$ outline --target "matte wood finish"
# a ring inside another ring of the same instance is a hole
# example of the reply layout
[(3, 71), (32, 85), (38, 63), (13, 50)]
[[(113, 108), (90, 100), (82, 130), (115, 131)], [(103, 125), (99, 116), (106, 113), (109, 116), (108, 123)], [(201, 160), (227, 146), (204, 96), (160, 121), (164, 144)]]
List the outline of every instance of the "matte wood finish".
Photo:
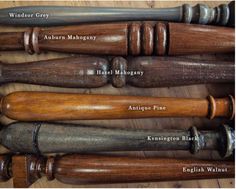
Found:
[(214, 150), (219, 152), (222, 158), (228, 157), (232, 155), (234, 151), (234, 130), (225, 125), (220, 127), (220, 130), (214, 131), (199, 131), (194, 127), (192, 127), (188, 130), (156, 130), (148, 131), (142, 130), (98, 128), (94, 127), (87, 127), (79, 125), (40, 123), (35, 123), (19, 122), (7, 126), (0, 131), (0, 138), (1, 144), (13, 152), (42, 154), (49, 153), (90, 153), (106, 151), (151, 151), (155, 150), (159, 151), (166, 150), (177, 150), (190, 151), (193, 155), (202, 150)]
[[(109, 76), (96, 74), (97, 70), (104, 71), (104, 72), (109, 69), (109, 65), (107, 60), (103, 58), (95, 57), (77, 57), (75, 58), (67, 58), (51, 60), (47, 60), (36, 62), (25, 63), (19, 64), (0, 64), (1, 72), (0, 83), (16, 82), (36, 84), (56, 86), (67, 87), (86, 87), (91, 88), (96, 87), (100, 87), (108, 83)], [(230, 69), (232, 67), (229, 65)]]
[[(39, 54), (42, 51), (51, 51), (90, 54), (119, 55), (180, 55), (204, 53), (223, 53), (234, 52), (234, 34), (235, 32), (233, 28), (184, 24), (174, 23), (148, 22), (124, 22), (120, 23), (94, 24), (87, 24), (76, 26), (57, 27), (45, 28), (37, 28), (28, 29), (23, 33), (10, 33), (0, 32), (0, 50), (19, 50), (23, 49), (30, 54), (34, 53), (34, 52)], [(8, 41), (5, 40), (5, 36), (12, 37), (12, 39)]]
[[(212, 161), (196, 160), (157, 158), (145, 158), (123, 157), (119, 157), (92, 155), (81, 155), (75, 154), (73, 155), (66, 155), (46, 158), (29, 155), (15, 155), (12, 159), (12, 167), (8, 163), (8, 169), (12, 172), (14, 187), (28, 187), (38, 178), (45, 175), (49, 181), (54, 179), (54, 178), (61, 182), (70, 184), (93, 183), (107, 183), (132, 182), (174, 180), (204, 179), (221, 178), (234, 178), (234, 163), (229, 161)], [(190, 170), (196, 170), (192, 174)], [(3, 173), (1, 169), (0, 174), (4, 174)]]
[(140, 118), (165, 117), (190, 117), (194, 116), (199, 117), (208, 117), (212, 119), (215, 117), (226, 117), (232, 119), (234, 116), (234, 100), (232, 96), (215, 99), (211, 96), (207, 99), (169, 98), (148, 97), (134, 96), (92, 95), (80, 94), (59, 93), (37, 92), (15, 92), (1, 98), (1, 113), (6, 116), (12, 119), (22, 121), (36, 121), (69, 120), (82, 120), (105, 119)]
[(75, 57), (71, 58), (66, 58), (16, 64), (0, 64), (0, 70), (1, 74), (0, 79), (0, 84), (12, 82), (36, 84), (65, 87), (80, 87), (85, 88), (102, 87), (111, 82), (114, 87), (122, 87), (126, 85), (130, 85), (140, 87), (167, 87), (172, 86), (205, 83), (225, 83), (234, 82), (235, 77), (234, 68), (234, 62), (199, 61), (188, 59), (169, 57), (130, 57), (127, 60), (121, 57), (116, 57), (109, 61), (108, 59), (97, 57)]
[[(16, 7), (11, 7), (4, 9), (0, 9), (0, 24), (12, 25), (39, 26), (46, 26), (65, 25), (82, 23), (95, 22), (117, 21), (140, 20), (149, 20), (170, 21), (190, 23), (209, 24), (227, 25), (234, 26), (234, 11), (235, 5), (233, 0), (229, 5), (225, 4), (221, 4), (220, 6), (214, 8), (210, 8), (206, 5), (202, 4), (198, 4), (192, 7), (188, 4), (183, 4), (182, 6), (171, 8), (158, 9), (130, 8), (124, 8), (118, 7), (114, 8), (110, 7), (80, 7), (58, 6), (38, 6)], [(17, 16), (16, 15), (17, 19), (13, 19), (8, 15), (11, 14), (22, 15), (23, 12), (26, 15), (34, 15), (31, 17), (26, 16), (22, 18)], [(44, 17), (37, 16), (37, 14), (43, 15)], [(45, 16), (49, 16), (46, 19)]]
[[(205, 98), (210, 94), (216, 98), (226, 96), (230, 94), (234, 95), (234, 84), (211, 84), (191, 85), (178, 87), (148, 88), (137, 88), (130, 86), (123, 87), (122, 89), (113, 87), (110, 84), (103, 87), (87, 89), (81, 88), (73, 88), (51, 87), (39, 85), (34, 85), (14, 83), (1, 85), (0, 90), (1, 94), (4, 95), (17, 91), (40, 91), (73, 93), (123, 95), (144, 96), (194, 98)], [(73, 123), (83, 125), (92, 125), (98, 127), (100, 126), (112, 128), (126, 128), (151, 131), (151, 130), (178, 129), (184, 130), (192, 126), (195, 126), (200, 129), (207, 130), (216, 129), (229, 120), (225, 119), (216, 119), (210, 120), (206, 118), (197, 117), (193, 118), (192, 117), (178, 118), (168, 117), (168, 118), (136, 119), (103, 120), (67, 121), (62, 122)], [(188, 188), (194, 187), (201, 188), (234, 188), (235, 178), (191, 180), (184, 180), (152, 182), (145, 181), (136, 183), (134, 182), (106, 184), (79, 184), (75, 185), (62, 183), (55, 179), (51, 181), (47, 181), (46, 177), (43, 177), (30, 186), (33, 188), (119, 188)], [(227, 4), (231, 1), (190, 1), (186, 2), (176, 1), (20, 1), (17, 0), (13, 1), (0, 1), (0, 8), (20, 6), (45, 6), (49, 5), (56, 6), (70, 6), (109, 7), (150, 8), (164, 8), (181, 6), (184, 2), (194, 6), (198, 3), (207, 5), (210, 7), (215, 7), (221, 4)], [(185, 151), (144, 151), (122, 152), (108, 152), (105, 154), (114, 155), (127, 156), (145, 158), (143, 157), (168, 158), (175, 158), (194, 159), (207, 159), (211, 161), (216, 160), (221, 160), (217, 152), (205, 150), (194, 155)], [(26, 53), (19, 51), (0, 51), (0, 61), (7, 63), (18, 63), (52, 59), (73, 56), (73, 55), (62, 53), (42, 53), (39, 55), (34, 55), (30, 56)], [(234, 62), (234, 53), (232, 54), (196, 55), (187, 57), (199, 61), (208, 60), (212, 62), (220, 62), (229, 61)], [(24, 31), (26, 28), (18, 27), (0, 26), (0, 32), (11, 32)], [(0, 182), (0, 187), (4, 188), (13, 187), (13, 178), (5, 182)], [(9, 124), (15, 121), (6, 118), (5, 116), (1, 116), (0, 120), (3, 125)], [(0, 153), (10, 152), (0, 145)], [(19, 172), (23, 172), (21, 168)]]

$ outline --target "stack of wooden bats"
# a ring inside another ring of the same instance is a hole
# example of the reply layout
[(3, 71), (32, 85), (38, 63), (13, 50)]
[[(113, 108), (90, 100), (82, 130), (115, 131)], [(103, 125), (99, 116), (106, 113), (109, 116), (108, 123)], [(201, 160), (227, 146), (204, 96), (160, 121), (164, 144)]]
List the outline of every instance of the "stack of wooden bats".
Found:
[[(217, 117), (222, 118), (234, 119), (235, 104), (233, 94), (219, 98), (215, 98), (209, 94), (207, 98), (184, 98), (87, 94), (17, 91), (0, 97), (0, 108), (1, 114), (13, 120), (18, 121), (2, 128), (0, 132), (0, 143), (8, 149), (10, 153), (0, 155), (0, 180), (5, 181), (13, 177), (14, 187), (28, 187), (37, 179), (44, 175), (50, 180), (55, 178), (62, 182), (71, 184), (88, 183), (108, 183), (218, 178), (230, 178), (234, 177), (234, 124), (224, 124), (213, 130), (199, 130), (194, 126), (185, 130), (138, 130), (127, 128), (119, 129), (80, 125), (65, 123), (52, 123), (52, 121), (126, 119), (165, 117), (205, 117), (212, 119)], [(5, 8), (0, 10), (0, 25), (27, 26), (25, 30), (13, 32), (0, 32), (0, 51), (24, 51), (30, 54), (46, 52), (50, 51), (83, 54), (71, 57), (33, 62), (11, 63), (0, 62), (0, 84), (17, 83), (34, 84), (70, 88), (96, 88), (111, 84), (115, 88), (123, 88), (128, 85), (140, 88), (169, 87), (197, 84), (235, 83), (235, 61), (206, 61), (186, 58), (180, 55), (227, 53), (234, 53), (235, 46), (234, 11), (234, 2), (213, 8), (200, 4), (193, 7), (187, 4), (179, 7), (162, 9), (147, 9), (80, 7), (40, 6), (18, 7)], [(144, 150), (154, 151), (179, 150), (188, 151), (193, 154), (203, 150), (218, 151), (223, 160), (216, 161), (187, 159), (145, 158), (104, 155), (97, 154), (97, 152), (128, 151), (142, 151)], [(56, 153), (56, 156), (47, 156), (48, 153)]]

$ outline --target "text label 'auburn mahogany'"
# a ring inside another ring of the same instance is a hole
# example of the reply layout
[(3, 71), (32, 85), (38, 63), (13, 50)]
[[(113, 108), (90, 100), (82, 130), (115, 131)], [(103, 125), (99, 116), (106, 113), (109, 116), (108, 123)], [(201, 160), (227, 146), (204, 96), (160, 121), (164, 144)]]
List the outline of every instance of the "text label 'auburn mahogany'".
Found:
[(87, 24), (74, 26), (43, 28), (32, 28), (25, 31), (24, 32), (0, 33), (0, 50), (24, 50), (29, 53), (39, 53), (42, 51), (50, 51), (74, 53), (91, 54), (118, 55), (179, 55), (205, 53), (223, 53), (234, 52), (234, 38), (235, 32), (233, 28), (185, 24), (173, 23), (149, 22), (125, 22), (121, 23), (93, 24)]
[(218, 98), (214, 99), (211, 95), (208, 99), (188, 98), (167, 98), (153, 97), (131, 96), (98, 95), (77, 94), (67, 93), (34, 92), (15, 92), (1, 98), (1, 113), (9, 118), (16, 120), (23, 121), (75, 120), (109, 119), (140, 118), (167, 117), (187, 117), (191, 116), (202, 117), (208, 117), (211, 119), (215, 117), (223, 117), (234, 118), (234, 98), (231, 96), (223, 98)]
[(195, 84), (208, 83), (223, 83), (234, 82), (235, 78), (235, 74), (234, 70), (235, 66), (234, 62), (225, 62), (199, 61), (174, 57), (149, 57), (129, 57), (125, 59), (121, 57), (115, 57), (110, 61), (107, 59), (99, 57), (76, 57), (29, 62), (18, 64), (6, 64), (0, 63), (0, 69), (1, 73), (0, 78), (0, 84), (14, 82), (35, 84), (66, 87), (78, 87), (87, 88), (100, 87), (110, 83), (115, 87), (122, 87), (126, 85), (130, 85), (138, 87), (167, 87), (171, 86)]
[[(54, 178), (61, 182), (71, 184), (96, 183), (108, 183), (131, 182), (163, 181), (199, 179), (224, 178), (233, 178), (235, 174), (234, 162), (226, 161), (188, 160), (161, 158), (146, 158), (124, 157), (117, 157), (97, 155), (83, 155), (76, 154), (72, 155), (66, 155), (46, 158), (44, 157), (29, 155), (14, 155), (11, 160), (11, 156), (5, 157), (0, 157), (1, 164), (3, 165), (0, 170), (1, 178), (9, 178), (13, 177), (13, 181), (14, 187), (28, 187), (39, 178), (43, 176), (46, 176), (48, 180), (53, 180)], [(7, 168), (8, 172), (7, 172), (2, 168)], [(196, 172), (200, 169), (204, 171)], [(191, 170), (196, 170), (192, 174)]]

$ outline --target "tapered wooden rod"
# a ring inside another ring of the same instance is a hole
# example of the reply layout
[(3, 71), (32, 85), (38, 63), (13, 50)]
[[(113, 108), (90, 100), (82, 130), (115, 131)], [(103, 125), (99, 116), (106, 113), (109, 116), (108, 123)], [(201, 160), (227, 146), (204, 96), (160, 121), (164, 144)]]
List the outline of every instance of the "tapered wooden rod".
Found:
[(120, 55), (180, 55), (206, 53), (223, 53), (234, 52), (235, 39), (234, 41), (235, 30), (232, 28), (186, 24), (172, 23), (149, 22), (124, 22), (120, 23), (94, 24), (87, 24), (76, 26), (57, 27), (45, 28), (32, 28), (22, 32), (0, 32), (0, 50), (24, 50), (30, 54), (35, 53), (50, 51), (74, 53), (89, 54)]
[(203, 61), (171, 57), (130, 57), (126, 59), (119, 57), (115, 57), (110, 61), (104, 58), (98, 57), (77, 57), (47, 60), (17, 64), (8, 64), (0, 63), (0, 84), (14, 82), (66, 87), (80, 87), (85, 88), (100, 87), (110, 83), (115, 87), (122, 87), (126, 85), (130, 85), (138, 87), (167, 87), (171, 86), (195, 84), (208, 83), (223, 83), (234, 82), (235, 78), (235, 66), (234, 62), (215, 62)]
[(80, 7), (58, 6), (33, 6), (15, 7), (11, 7), (3, 9), (0, 9), (0, 24), (13, 25), (36, 26), (46, 26), (65, 25), (82, 23), (97, 22), (117, 21), (142, 20), (156, 20), (163, 21), (182, 22), (189, 23), (210, 24), (225, 25), (234, 26), (234, 7), (235, 9), (234, 1), (233, 1), (227, 5), (228, 4), (222, 4), (214, 8), (210, 8), (204, 4), (198, 4), (192, 7), (188, 4), (183, 4), (182, 6), (171, 8), (154, 8), (150, 9), (146, 8), (123, 8), (119, 7), (115, 8), (107, 7)]
[(66, 155), (46, 158), (32, 155), (15, 155), (11, 157), (2, 155), (0, 158), (1, 163), (0, 172), (1, 178), (6, 178), (5, 179), (13, 177), (13, 183), (14, 187), (28, 187), (38, 179), (43, 176), (46, 176), (48, 180), (56, 179), (62, 183), (73, 184), (111, 183), (128, 182), (168, 181), (177, 180), (207, 179), (220, 178), (234, 178), (235, 172), (234, 162), (228, 161), (217, 161), (176, 159), (164, 158), (147, 158), (125, 157), (120, 157), (96, 155), (84, 155), (75, 154), (71, 155)]
[(199, 131), (194, 127), (192, 127), (188, 130), (158, 130), (154, 131), (123, 129), (114, 129), (90, 127), (86, 127), (78, 125), (41, 123), (18, 122), (7, 126), (0, 131), (0, 143), (13, 152), (42, 154), (49, 153), (88, 153), (108, 151), (134, 151), (153, 150), (157, 151), (168, 150), (177, 150), (190, 151), (193, 155), (202, 150), (213, 150), (218, 151), (223, 158), (231, 156), (234, 151), (234, 130), (226, 125), (221, 126), (219, 130), (215, 131)]
[(234, 98), (230, 96), (223, 98), (218, 98), (214, 99), (211, 95), (208, 99), (188, 98), (167, 98), (153, 97), (131, 96), (99, 95), (76, 94), (70, 93), (31, 92), (15, 92), (1, 98), (1, 113), (11, 119), (22, 121), (69, 120), (82, 120), (105, 119), (145, 118), (162, 117), (208, 117), (211, 119), (215, 117), (227, 117), (232, 119), (234, 116)]

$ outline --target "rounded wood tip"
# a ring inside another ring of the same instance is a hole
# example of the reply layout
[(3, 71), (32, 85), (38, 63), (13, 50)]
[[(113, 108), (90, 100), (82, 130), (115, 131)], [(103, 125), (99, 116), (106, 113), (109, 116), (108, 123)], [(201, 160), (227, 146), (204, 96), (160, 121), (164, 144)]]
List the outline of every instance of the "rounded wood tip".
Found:
[(231, 95), (229, 95), (230, 103), (231, 103), (230, 108), (230, 114), (229, 119), (232, 120), (234, 118), (235, 114), (235, 101), (233, 96)]
[(46, 164), (45, 173), (48, 180), (53, 180), (54, 178), (54, 174), (53, 170), (54, 168), (54, 164), (55, 158), (53, 157), (48, 157)]
[(234, 26), (235, 18), (235, 9), (234, 0), (227, 5), (228, 4), (222, 4), (217, 7), (213, 8), (208, 7), (206, 4), (198, 4), (193, 7), (192, 7), (188, 4), (184, 4), (183, 7), (183, 12), (182, 21), (186, 23), (190, 23), (207, 24), (215, 24), (223, 26), (227, 25), (232, 26)]
[(220, 145), (219, 152), (222, 158), (225, 158), (230, 156), (234, 153), (235, 147), (234, 148), (235, 139), (234, 130), (230, 127), (227, 125), (222, 125), (224, 126), (220, 127), (220, 132), (222, 135), (221, 140), (219, 144)]
[(232, 27), (236, 26), (235, 25), (235, 1), (231, 1), (228, 6), (229, 6), (230, 13), (229, 18), (228, 25)]

